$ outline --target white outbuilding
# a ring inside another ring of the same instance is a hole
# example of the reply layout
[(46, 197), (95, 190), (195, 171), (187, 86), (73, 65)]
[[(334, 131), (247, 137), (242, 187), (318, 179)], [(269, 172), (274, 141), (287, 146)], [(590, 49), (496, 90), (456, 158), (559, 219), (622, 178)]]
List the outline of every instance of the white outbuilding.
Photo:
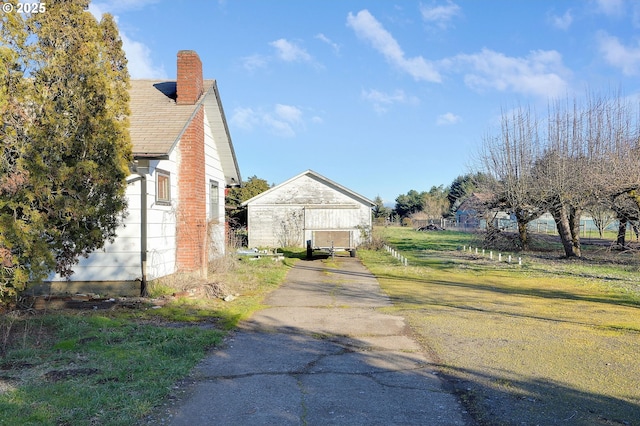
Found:
[(365, 197), (311, 170), (308, 170), (246, 201), (242, 205), (247, 207), (248, 225), (248, 247), (306, 247), (309, 240), (313, 248), (355, 249), (370, 236), (372, 227), (372, 208), (375, 204)]

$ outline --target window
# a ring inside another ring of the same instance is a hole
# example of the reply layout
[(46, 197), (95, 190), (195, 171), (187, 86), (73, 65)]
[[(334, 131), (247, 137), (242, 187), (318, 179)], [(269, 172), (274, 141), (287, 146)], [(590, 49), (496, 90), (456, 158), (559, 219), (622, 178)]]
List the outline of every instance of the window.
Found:
[(156, 170), (157, 175), (156, 184), (156, 204), (167, 205), (171, 203), (170, 188), (170, 173), (165, 171), (160, 170)]
[(209, 219), (218, 219), (220, 214), (219, 203), (219, 187), (218, 182), (212, 180), (210, 183), (209, 194), (210, 200)]

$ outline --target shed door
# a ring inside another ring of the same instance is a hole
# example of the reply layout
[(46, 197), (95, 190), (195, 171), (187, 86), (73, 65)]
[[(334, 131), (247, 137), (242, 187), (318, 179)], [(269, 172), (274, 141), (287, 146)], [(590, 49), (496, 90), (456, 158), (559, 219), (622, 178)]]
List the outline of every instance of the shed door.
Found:
[(305, 206), (305, 229), (310, 230), (339, 230), (352, 229), (360, 224), (360, 209), (355, 205), (336, 204), (330, 205), (327, 204), (323, 205), (309, 205)]

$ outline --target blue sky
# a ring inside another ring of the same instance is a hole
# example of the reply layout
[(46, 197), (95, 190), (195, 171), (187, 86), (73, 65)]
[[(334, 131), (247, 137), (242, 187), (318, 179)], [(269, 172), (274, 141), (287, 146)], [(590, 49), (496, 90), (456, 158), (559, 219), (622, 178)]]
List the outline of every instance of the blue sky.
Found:
[(501, 112), (520, 105), (530, 105), (544, 113), (551, 98), (582, 96), (587, 91), (621, 91), (628, 97), (640, 93), (640, 2), (617, 0), (562, 0), (411, 1), (371, 0), (95, 0), (90, 9), (96, 15), (107, 12), (115, 15), (124, 41), (132, 78), (175, 79), (176, 53), (181, 49), (196, 50), (202, 59), (205, 78), (216, 78), (243, 178), (255, 175), (277, 184), (309, 168), (371, 199), (379, 195), (388, 203), (409, 190), (428, 190), (434, 185), (449, 185), (457, 176), (472, 171), (475, 154), (484, 137), (497, 134)]

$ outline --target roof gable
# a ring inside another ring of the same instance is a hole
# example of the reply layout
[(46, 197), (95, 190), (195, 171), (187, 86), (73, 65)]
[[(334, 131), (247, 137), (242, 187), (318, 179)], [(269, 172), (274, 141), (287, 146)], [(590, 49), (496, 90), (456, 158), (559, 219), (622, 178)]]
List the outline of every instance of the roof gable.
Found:
[(307, 170), (268, 190), (242, 203), (241, 206), (246, 206), (253, 203), (258, 203), (262, 200), (266, 199), (271, 195), (292, 184), (303, 177), (310, 178), (319, 183), (330, 188), (359, 203), (372, 207), (375, 205), (372, 201), (353, 191), (317, 173), (311, 170)]
[(220, 157), (227, 184), (231, 185), (240, 183), (241, 179), (235, 153), (215, 80), (204, 80), (203, 94), (195, 104), (191, 105), (176, 104), (176, 82), (159, 80), (131, 80), (130, 97), (130, 133), (134, 157), (139, 158), (166, 158), (175, 147), (200, 107), (204, 105), (206, 113)]

